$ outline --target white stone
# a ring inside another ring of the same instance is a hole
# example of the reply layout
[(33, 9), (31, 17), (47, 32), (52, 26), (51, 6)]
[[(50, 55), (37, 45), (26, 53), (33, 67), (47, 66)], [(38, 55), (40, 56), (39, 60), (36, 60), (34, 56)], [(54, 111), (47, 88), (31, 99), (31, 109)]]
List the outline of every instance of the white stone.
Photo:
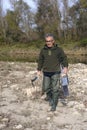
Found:
[(77, 111), (74, 111), (72, 114), (79, 117), (80, 116), (82, 115)]
[(23, 130), (34, 130), (31, 128), (26, 128)]
[(2, 122), (8, 122), (9, 119), (8, 118), (4, 118), (3, 117)]
[(47, 120), (50, 120), (52, 118), (48, 117), (47, 116)]
[(37, 73), (37, 71), (30, 71), (29, 74), (33, 74)]
[(1, 130), (7, 126), (4, 124), (0, 124), (0, 130)]
[(69, 103), (68, 101), (68, 107), (75, 107), (73, 106), (79, 102), (74, 101), (70, 101)]
[(17, 129), (21, 129), (23, 126), (20, 124), (15, 127)]

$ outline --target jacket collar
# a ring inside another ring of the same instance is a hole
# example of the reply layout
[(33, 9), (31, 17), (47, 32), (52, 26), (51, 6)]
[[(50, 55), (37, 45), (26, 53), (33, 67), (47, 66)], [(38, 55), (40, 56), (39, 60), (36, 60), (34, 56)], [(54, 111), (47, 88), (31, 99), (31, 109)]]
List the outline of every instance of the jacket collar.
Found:
[(55, 45), (50, 48), (45, 44), (44, 47), (44, 49), (55, 49), (59, 46), (57, 44), (53, 44)]

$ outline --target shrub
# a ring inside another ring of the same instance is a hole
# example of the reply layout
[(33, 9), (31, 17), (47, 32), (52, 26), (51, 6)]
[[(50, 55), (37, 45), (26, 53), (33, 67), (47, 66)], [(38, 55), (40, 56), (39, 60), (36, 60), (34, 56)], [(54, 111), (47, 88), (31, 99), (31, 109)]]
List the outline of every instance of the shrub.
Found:
[(86, 47), (87, 45), (87, 39), (83, 39), (82, 41), (81, 39), (79, 46), (82, 47)]

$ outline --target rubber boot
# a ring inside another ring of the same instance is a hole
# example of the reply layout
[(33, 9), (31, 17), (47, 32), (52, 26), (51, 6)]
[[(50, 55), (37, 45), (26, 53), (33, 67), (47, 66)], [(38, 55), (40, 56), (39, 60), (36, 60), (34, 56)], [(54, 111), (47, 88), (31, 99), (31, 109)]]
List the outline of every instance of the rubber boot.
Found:
[(53, 104), (52, 95), (51, 91), (47, 93), (47, 96), (45, 100), (48, 101), (49, 101), (49, 105), (52, 106)]
[(51, 111), (56, 111), (56, 109), (58, 102), (58, 92), (55, 92), (53, 95), (53, 103), (51, 109)]

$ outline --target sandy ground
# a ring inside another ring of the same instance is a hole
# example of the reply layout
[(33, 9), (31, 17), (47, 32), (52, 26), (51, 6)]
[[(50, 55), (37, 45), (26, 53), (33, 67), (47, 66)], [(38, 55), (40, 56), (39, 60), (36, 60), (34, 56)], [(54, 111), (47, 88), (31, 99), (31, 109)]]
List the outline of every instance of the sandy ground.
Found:
[(0, 130), (87, 130), (87, 65), (83, 64), (75, 64), (69, 65), (69, 75), (68, 73), (69, 79), (69, 89), (70, 95), (68, 98), (68, 102), (67, 106), (63, 106), (63, 105), (60, 101), (58, 104), (56, 112), (51, 112), (49, 111), (50, 107), (48, 102), (42, 99), (41, 98), (41, 90), (42, 76), (37, 80), (36, 80), (34, 84), (34, 88), (31, 83), (31, 80), (34, 76), (35, 70), (36, 72), (36, 66), (38, 66), (34, 63), (29, 63), (9, 62), (0, 62)]

